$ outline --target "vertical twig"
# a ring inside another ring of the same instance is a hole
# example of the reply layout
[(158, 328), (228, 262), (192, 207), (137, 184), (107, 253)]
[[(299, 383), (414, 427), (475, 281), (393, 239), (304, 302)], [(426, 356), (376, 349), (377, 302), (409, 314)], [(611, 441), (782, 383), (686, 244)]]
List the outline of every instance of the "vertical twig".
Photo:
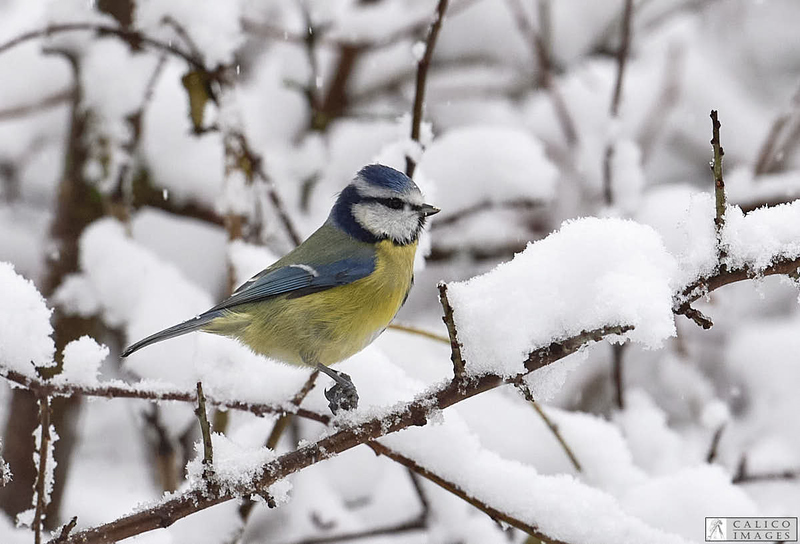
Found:
[(783, 112), (774, 120), (765, 140), (760, 147), (760, 151), (754, 167), (754, 175), (757, 177), (771, 171), (784, 152), (786, 146), (792, 139), (787, 136), (788, 130), (783, 130), (797, 122), (798, 115), (800, 112), (800, 88), (798, 88), (791, 100), (788, 111)]
[(542, 409), (540, 405), (536, 402), (530, 389), (522, 377), (514, 383), (515, 385), (523, 395), (527, 401), (531, 403), (537, 413), (562, 447), (576, 471), (582, 472), (582, 467), (577, 458), (561, 434), (557, 426), (546, 414)]
[(41, 535), (47, 503), (47, 465), (50, 442), (50, 400), (49, 396), (44, 395), (39, 397), (40, 413), (40, 425), (41, 429), (39, 449), (38, 470), (35, 488), (36, 502), (33, 522), (34, 540), (35, 544), (41, 544)]
[[(609, 111), (611, 119), (616, 119), (618, 116), (625, 69), (630, 46), (633, 11), (633, 0), (625, 0), (625, 4), (621, 24), (621, 42), (617, 54), (617, 74)], [(615, 153), (615, 143), (611, 141), (607, 144), (604, 156), (603, 175), (603, 193), (605, 205), (611, 205), (613, 201), (612, 178), (612, 160)]]
[(440, 282), (437, 287), (439, 291), (441, 303), (444, 311), (443, 320), (447, 328), (450, 340), (451, 352), (451, 360), (453, 364), (454, 372), (454, 379), (459, 380), (463, 378), (465, 373), (465, 362), (462, 356), (461, 349), (462, 346), (457, 337), (457, 332), (454, 320), (453, 310), (447, 297), (447, 286), (444, 282)]
[(712, 122), (712, 138), (710, 142), (713, 150), (713, 159), (711, 165), (714, 178), (715, 202), (715, 227), (718, 245), (718, 252), (721, 258), (723, 254), (721, 246), (721, 235), (725, 220), (726, 199), (723, 175), (723, 166), (722, 161), (724, 154), (724, 150), (720, 142), (720, 124), (717, 110), (712, 110), (710, 115)]
[(203, 445), (203, 458), (202, 462), (204, 467), (203, 473), (203, 477), (206, 481), (210, 481), (213, 476), (213, 451), (210, 428), (209, 422), (207, 418), (205, 398), (202, 387), (202, 383), (198, 380), (197, 385), (197, 397), (198, 405), (195, 411), (199, 421), (201, 430)]
[(508, 0), (508, 4), (512, 12), (518, 29), (524, 40), (533, 46), (533, 55), (539, 65), (539, 82), (548, 92), (557, 118), (568, 145), (573, 148), (578, 141), (577, 131), (574, 122), (557, 85), (553, 77), (550, 50), (550, 9), (548, 0), (539, 0), (538, 7), (540, 22), (540, 30), (535, 29), (528, 19), (519, 0)]
[(727, 423), (722, 423), (715, 431), (713, 435), (709, 450), (706, 456), (706, 462), (710, 463), (714, 462), (717, 457), (718, 453), (719, 446), (721, 439), (723, 433)]
[(624, 382), (623, 375), (624, 353), (627, 344), (612, 344), (612, 367), (613, 379), (615, 387), (615, 401), (616, 405), (619, 410), (624, 410)]
[[(235, 535), (230, 541), (232, 544), (240, 541), (249, 518), (256, 503), (253, 499), (248, 497), (243, 499), (238, 511), (240, 520), (240, 525)], [(286, 429), (293, 419), (292, 414), (284, 414), (276, 421), (266, 442), (266, 446), (271, 449), (275, 450), (281, 437)], [(319, 374), (319, 370), (314, 370), (302, 387), (294, 396), (290, 402), (294, 406), (299, 407), (307, 395), (313, 388)]]
[[(441, 27), (448, 4), (448, 0), (439, 0), (436, 11), (436, 15), (430, 27), (426, 42), (425, 52), (422, 57), (418, 62), (417, 67), (415, 93), (411, 131), (411, 139), (415, 142), (419, 142), (420, 136), (427, 76), (437, 38)], [(411, 157), (406, 156), (406, 174), (412, 178), (416, 167), (416, 162)]]

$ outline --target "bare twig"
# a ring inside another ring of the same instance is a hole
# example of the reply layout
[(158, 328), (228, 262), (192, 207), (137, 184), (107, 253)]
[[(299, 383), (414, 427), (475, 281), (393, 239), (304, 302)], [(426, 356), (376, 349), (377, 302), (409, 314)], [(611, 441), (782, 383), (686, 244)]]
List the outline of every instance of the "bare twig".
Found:
[[(330, 543), (364, 539), (384, 535), (396, 535), (411, 531), (423, 530), (427, 528), (427, 524), (430, 513), (430, 506), (427, 498), (418, 476), (411, 468), (407, 468), (409, 476), (422, 506), (420, 513), (408, 521), (402, 522), (384, 527), (355, 532), (309, 538), (301, 540), (296, 544), (325, 544)], [(366, 445), (372, 447), (376, 454), (380, 455), (379, 451), (372, 446), (377, 443), (371, 442)]]
[(432, 231), (458, 222), (463, 220), (467, 220), (474, 215), (488, 210), (501, 209), (516, 209), (528, 211), (539, 208), (544, 207), (544, 201), (527, 198), (519, 198), (495, 202), (487, 200), (458, 210), (432, 222), (430, 228)]
[[(240, 496), (252, 494), (267, 488), (278, 480), (316, 463), (359, 445), (412, 426), (426, 425), (430, 415), (473, 396), (507, 383), (512, 383), (518, 376), (509, 378), (488, 374), (466, 381), (454, 380), (429, 391), (411, 401), (397, 405), (382, 415), (341, 429), (318, 440), (283, 455), (264, 465), (258, 476), (249, 481), (228, 486), (220, 490), (192, 489), (163, 501), (157, 505), (125, 516), (109, 523), (72, 534), (66, 542), (87, 544), (112, 542), (151, 530), (169, 526), (176, 521), (196, 512)], [(599, 340), (610, 334), (621, 334), (633, 328), (629, 326), (611, 326), (583, 332), (559, 342), (554, 342), (530, 353), (524, 364), (525, 370), (520, 376), (541, 368), (574, 353), (587, 343)], [(497, 518), (528, 527), (507, 514), (496, 511)]]
[(764, 482), (787, 481), (796, 480), (800, 479), (800, 469), (788, 469), (783, 471), (748, 474), (746, 473), (738, 474), (732, 479), (732, 483), (739, 484)]
[(48, 95), (31, 103), (10, 107), (0, 110), (0, 121), (15, 119), (24, 116), (41, 112), (51, 108), (60, 106), (72, 100), (75, 92), (73, 86)]
[(48, 454), (50, 447), (50, 414), (50, 397), (46, 395), (39, 396), (40, 416), (40, 426), (41, 430), (39, 447), (37, 479), (35, 485), (35, 511), (33, 521), (34, 540), (35, 544), (41, 544), (41, 536), (47, 504), (47, 497), (48, 493), (47, 484), (47, 472)]
[(776, 163), (784, 153), (784, 148), (789, 144), (791, 139), (786, 137), (788, 131), (787, 128), (796, 123), (800, 114), (800, 88), (798, 88), (791, 100), (788, 110), (783, 112), (775, 118), (761, 147), (754, 166), (754, 174), (756, 177), (772, 171)]
[(454, 320), (453, 310), (447, 297), (447, 284), (441, 281), (437, 286), (439, 291), (439, 296), (444, 314), (442, 318), (447, 328), (450, 341), (451, 351), (451, 360), (453, 364), (454, 372), (454, 377), (457, 381), (463, 379), (465, 372), (465, 364), (461, 351), (462, 346), (457, 337), (457, 332)]
[(673, 312), (678, 315), (685, 315), (705, 328), (710, 328), (713, 324), (708, 318), (690, 306), (694, 301), (719, 288), (735, 282), (773, 275), (795, 275), (800, 267), (800, 258), (789, 258), (779, 255), (772, 259), (772, 264), (764, 269), (755, 270), (748, 267), (731, 269), (721, 267), (712, 275), (701, 278), (688, 285), (673, 297)]
[(116, 26), (93, 23), (67, 23), (50, 25), (42, 29), (35, 30), (24, 33), (0, 45), (0, 54), (28, 41), (66, 32), (85, 31), (94, 32), (101, 36), (116, 36), (135, 48), (139, 44), (161, 51), (180, 58), (184, 60), (196, 69), (205, 70), (201, 60), (178, 48), (150, 37), (140, 32)]
[(713, 463), (716, 459), (718, 455), (718, 451), (722, 436), (726, 426), (726, 423), (723, 423), (718, 426), (713, 435), (709, 449), (705, 459), (707, 463)]
[[(624, 9), (621, 22), (621, 43), (616, 55), (617, 65), (617, 73), (612, 98), (609, 109), (610, 117), (615, 120), (618, 116), (625, 70), (630, 46), (633, 11), (633, 0), (625, 0)], [(613, 184), (612, 162), (615, 151), (615, 143), (612, 139), (607, 145), (605, 150), (603, 168), (603, 193), (605, 205), (611, 205), (614, 200), (612, 184)]]
[[(55, 384), (49, 381), (42, 381), (22, 374), (13, 370), (0, 367), (0, 376), (40, 395), (59, 396), (71, 396), (77, 394), (85, 396), (112, 398), (132, 398), (155, 401), (177, 401), (191, 403), (197, 403), (196, 391), (167, 390), (162, 388), (148, 389), (146, 387), (119, 383), (93, 386), (84, 386), (68, 383)], [(290, 413), (290, 409), (283, 405), (262, 404), (231, 400), (219, 400), (207, 397), (207, 403), (216, 406), (231, 409), (246, 411), (258, 416), (263, 416), (267, 414), (281, 414)], [(326, 416), (298, 407), (294, 413), (299, 416), (326, 424), (330, 419)]]
[(202, 384), (199, 380), (196, 385), (198, 404), (195, 413), (198, 418), (201, 430), (203, 445), (203, 457), (202, 461), (203, 467), (203, 479), (207, 481), (213, 480), (213, 449), (209, 422), (207, 416), (205, 398), (202, 387)]
[(539, 82), (547, 91), (568, 146), (573, 147), (578, 141), (577, 131), (574, 122), (553, 76), (551, 57), (549, 47), (549, 32), (550, 26), (549, 11), (549, 3), (539, 1), (540, 31), (533, 27), (526, 14), (520, 0), (506, 0), (514, 16), (515, 23), (525, 42), (531, 44), (533, 49), (532, 53), (539, 66)]
[(67, 538), (69, 534), (75, 527), (77, 523), (77, 516), (73, 516), (67, 524), (63, 525), (60, 532), (58, 537), (53, 541), (53, 544), (58, 544), (62, 542)]
[(450, 344), (450, 339), (432, 332), (409, 325), (397, 323), (392, 323), (387, 328), (420, 336), (439, 342)]
[(392, 450), (377, 441), (372, 441), (367, 444), (377, 453), (385, 456), (405, 466), (487, 514), (493, 519), (497, 520), (535, 536), (546, 543), (555, 544), (566, 544), (541, 532), (537, 526), (529, 524), (514, 517), (505, 512), (498, 510), (490, 505), (476, 498), (470, 493), (456, 484), (445, 479), (419, 464), (415, 461)]
[[(710, 116), (712, 120), (712, 136), (711, 143), (713, 150), (713, 159), (711, 166), (714, 178), (715, 200), (715, 226), (718, 243), (718, 247), (721, 242), (721, 232), (724, 226), (725, 217), (726, 199), (723, 175), (723, 170), (722, 159), (724, 155), (724, 151), (720, 143), (720, 137), (719, 133), (720, 127), (717, 110), (712, 110)], [(722, 249), (720, 246), (718, 249), (720, 255), (722, 255)]]
[[(417, 70), (411, 130), (411, 138), (415, 143), (420, 141), (421, 124), (423, 115), (424, 100), (428, 70), (430, 65), (437, 38), (448, 6), (448, 0), (439, 0), (436, 11), (435, 17), (430, 27), (426, 41), (424, 54), (419, 60), (417, 64)], [(416, 167), (416, 162), (410, 156), (406, 156), (406, 166), (405, 173), (412, 178)]]
[(559, 443), (577, 472), (582, 472), (582, 467), (574, 453), (565, 440), (558, 427), (547, 415), (533, 396), (532, 392), (524, 379), (520, 379), (514, 384), (523, 395), (528, 402), (530, 402), (540, 417)]
[(625, 406), (624, 401), (624, 381), (623, 376), (624, 354), (627, 344), (614, 344), (611, 346), (612, 350), (612, 370), (615, 393), (615, 401), (616, 405), (619, 410), (624, 410)]

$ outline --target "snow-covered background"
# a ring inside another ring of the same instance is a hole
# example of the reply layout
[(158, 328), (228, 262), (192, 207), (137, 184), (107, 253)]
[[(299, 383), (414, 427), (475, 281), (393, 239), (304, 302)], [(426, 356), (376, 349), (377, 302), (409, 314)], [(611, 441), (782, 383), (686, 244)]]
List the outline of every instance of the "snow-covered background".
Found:
[[(0, 0), (0, 374), (57, 373), (54, 386), (86, 388), (127, 382), (152, 391), (192, 391), (199, 379), (211, 399), (288, 405), (310, 373), (257, 356), (232, 341), (197, 333), (152, 346), (120, 362), (121, 347), (208, 308), (320, 226), (338, 193), (361, 166), (376, 161), (405, 170), (407, 154), (417, 162), (414, 179), (442, 212), (433, 218), (421, 243), (414, 289), (396, 321), (447, 338), (436, 283), (447, 281), (468, 376), (517, 376), (529, 352), (588, 330), (609, 326), (633, 327), (524, 378), (537, 407), (511, 386), (496, 388), (448, 408), (427, 425), (382, 438), (381, 445), (464, 491), (465, 495), (562, 542), (703, 542), (706, 516), (797, 516), (800, 512), (800, 322), (797, 274), (769, 275), (771, 265), (800, 258), (800, 87), (800, 6), (796, 0), (640, 0), (633, 3), (629, 44), (620, 78), (624, 0), (451, 0), (429, 68), (419, 142), (410, 140), (416, 73), (438, 0)], [(271, 487), (277, 509), (257, 502), (245, 522), (235, 500), (192, 515), (170, 527), (136, 537), (140, 543), (325, 542), (525, 542), (529, 535), (494, 520), (461, 498), (363, 445), (293, 475)], [(53, 407), (56, 466), (46, 527), (53, 529), (77, 515), (77, 531), (111, 521), (201, 481), (199, 430), (192, 404), (74, 397)], [(452, 379), (449, 342), (391, 328), (367, 349), (338, 366), (352, 376), (362, 398), (359, 417), (374, 415)], [(0, 488), (0, 542), (33, 542), (34, 435), (39, 438), (37, 403), (11, 381), (0, 382), (0, 484), (10, 468), (14, 480)], [(231, 410), (213, 412), (218, 475), (235, 483), (277, 454), (263, 447), (278, 418)], [(715, 324), (707, 331), (680, 314), (676, 297), (688, 285), (719, 270), (723, 266), (767, 275), (716, 289), (693, 304)], [(710, 109), (719, 110), (728, 203), (724, 230), (715, 234)], [(331, 432), (313, 421), (295, 417), (278, 441), (277, 455)], [(322, 377), (301, 407), (326, 413)], [(553, 422), (581, 469), (577, 468), (537, 409)]]

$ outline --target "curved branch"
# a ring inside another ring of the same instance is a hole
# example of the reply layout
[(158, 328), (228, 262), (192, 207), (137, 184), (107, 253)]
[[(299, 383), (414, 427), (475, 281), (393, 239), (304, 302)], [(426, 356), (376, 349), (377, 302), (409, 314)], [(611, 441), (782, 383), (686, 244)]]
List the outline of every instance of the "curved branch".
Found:
[(155, 506), (123, 517), (109, 523), (72, 534), (62, 542), (77, 544), (110, 543), (154, 529), (167, 527), (176, 521), (193, 513), (238, 497), (259, 493), (279, 480), (314, 464), (365, 443), (409, 427), (426, 425), (431, 415), (466, 399), (515, 380), (532, 371), (557, 361), (577, 351), (586, 344), (613, 334), (621, 334), (633, 328), (629, 326), (610, 326), (584, 332), (560, 342), (554, 342), (531, 353), (525, 362), (525, 372), (509, 378), (491, 374), (464, 380), (455, 379), (410, 401), (390, 409), (385, 414), (346, 427), (315, 442), (283, 455), (261, 467), (260, 473), (245, 483), (236, 483), (212, 493), (207, 488), (194, 488), (176, 497), (170, 498)]
[(206, 69), (201, 60), (178, 48), (150, 37), (140, 32), (116, 26), (84, 22), (86, 23), (71, 23), (50, 25), (44, 28), (24, 33), (0, 45), (0, 54), (26, 42), (60, 33), (80, 31), (96, 32), (100, 36), (115, 36), (130, 44), (132, 48), (138, 48), (141, 44), (183, 59), (196, 69), (202, 70)]

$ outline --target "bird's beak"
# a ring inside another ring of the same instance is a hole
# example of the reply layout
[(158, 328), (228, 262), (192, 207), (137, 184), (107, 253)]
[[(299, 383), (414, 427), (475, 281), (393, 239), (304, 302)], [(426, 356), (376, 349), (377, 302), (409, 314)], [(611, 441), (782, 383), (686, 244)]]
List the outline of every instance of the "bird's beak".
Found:
[(427, 217), (435, 214), (441, 211), (440, 208), (427, 204), (422, 204), (419, 211), (424, 217)]

